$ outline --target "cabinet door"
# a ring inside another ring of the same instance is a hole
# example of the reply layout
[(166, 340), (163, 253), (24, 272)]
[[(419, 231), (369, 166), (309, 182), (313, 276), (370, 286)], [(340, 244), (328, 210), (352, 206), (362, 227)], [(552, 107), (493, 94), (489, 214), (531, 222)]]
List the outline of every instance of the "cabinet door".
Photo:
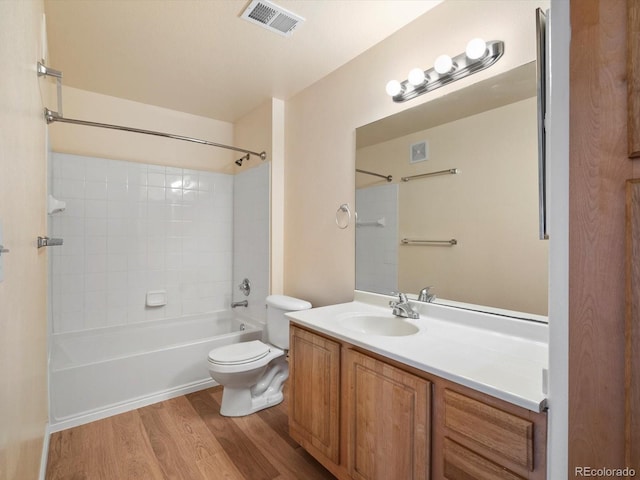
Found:
[(337, 465), (340, 461), (339, 454), (339, 391), (340, 369), (340, 344), (292, 325), (290, 336), (289, 423), (291, 436), (316, 457), (318, 453)]
[(349, 389), (347, 403), (348, 455), (348, 468), (352, 479), (375, 480), (401, 479), (406, 480), (425, 480), (429, 478), (430, 461), (430, 382), (393, 367), (385, 363), (352, 350), (347, 350), (345, 358)]

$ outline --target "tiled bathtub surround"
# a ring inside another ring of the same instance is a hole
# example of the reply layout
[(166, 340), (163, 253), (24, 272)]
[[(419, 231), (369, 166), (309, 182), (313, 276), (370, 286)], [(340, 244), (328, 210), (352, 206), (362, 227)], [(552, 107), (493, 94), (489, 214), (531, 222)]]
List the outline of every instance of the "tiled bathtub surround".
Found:
[[(248, 313), (252, 318), (262, 322), (266, 322), (265, 300), (269, 292), (269, 283), (270, 199), (269, 187), (270, 169), (270, 163), (266, 162), (254, 168), (248, 169), (234, 176), (233, 209), (233, 241), (234, 245), (233, 266), (233, 288), (232, 295), (234, 301), (248, 300), (249, 304), (246, 310), (242, 307), (237, 307), (242, 311)], [(237, 287), (245, 277), (251, 281), (251, 294), (246, 298)]]
[[(391, 184), (357, 189), (356, 194), (357, 223), (356, 230), (356, 276), (357, 282), (356, 289), (360, 290), (391, 293), (398, 290), (397, 273), (398, 243), (398, 184)], [(386, 225), (372, 225), (368, 223), (383, 219)]]
[[(55, 153), (52, 157), (52, 195), (68, 204), (66, 210), (50, 217), (50, 236), (64, 238), (63, 247), (50, 247), (52, 263), (52, 307), (53, 333), (58, 333), (167, 318), (229, 308), (232, 292), (233, 218), (233, 175)], [(167, 290), (167, 306), (159, 307), (145, 307), (145, 294), (151, 290)]]

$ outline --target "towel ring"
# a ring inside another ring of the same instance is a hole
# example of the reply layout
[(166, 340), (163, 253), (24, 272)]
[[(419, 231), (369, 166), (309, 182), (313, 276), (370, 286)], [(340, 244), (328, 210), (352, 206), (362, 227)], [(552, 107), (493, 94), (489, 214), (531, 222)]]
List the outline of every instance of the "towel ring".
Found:
[(336, 225), (341, 229), (345, 229), (349, 226), (351, 219), (351, 212), (348, 204), (343, 204), (339, 206), (336, 212)]

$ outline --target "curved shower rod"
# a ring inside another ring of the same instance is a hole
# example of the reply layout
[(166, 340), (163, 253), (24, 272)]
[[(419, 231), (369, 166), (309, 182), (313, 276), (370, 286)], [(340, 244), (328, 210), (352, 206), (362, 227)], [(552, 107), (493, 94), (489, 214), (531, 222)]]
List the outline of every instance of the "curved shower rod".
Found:
[(131, 132), (162, 137), (192, 142), (235, 151), (245, 153), (249, 155), (253, 155), (265, 160), (267, 156), (265, 151), (261, 152), (257, 152), (222, 144), (200, 139), (185, 136), (123, 126), (95, 122), (66, 118), (58, 113), (45, 108), (44, 113), (47, 124), (58, 122), (104, 128)]

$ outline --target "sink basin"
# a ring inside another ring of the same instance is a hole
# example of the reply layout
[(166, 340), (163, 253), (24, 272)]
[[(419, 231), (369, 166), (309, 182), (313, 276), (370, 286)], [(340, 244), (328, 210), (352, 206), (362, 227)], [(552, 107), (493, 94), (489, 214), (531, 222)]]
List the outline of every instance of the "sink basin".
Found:
[(400, 317), (381, 316), (373, 315), (359, 315), (348, 317), (341, 322), (342, 326), (351, 330), (366, 334), (386, 336), (406, 336), (415, 334), (419, 332), (419, 328), (413, 324)]

